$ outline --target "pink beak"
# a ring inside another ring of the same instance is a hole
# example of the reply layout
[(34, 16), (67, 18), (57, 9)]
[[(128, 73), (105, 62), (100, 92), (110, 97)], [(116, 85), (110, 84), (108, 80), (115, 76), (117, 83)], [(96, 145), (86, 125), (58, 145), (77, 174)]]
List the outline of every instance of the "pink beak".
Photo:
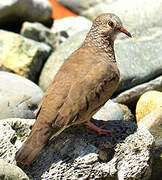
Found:
[(122, 28), (119, 29), (120, 31), (130, 37), (132, 37), (132, 36), (126, 29), (122, 27)]

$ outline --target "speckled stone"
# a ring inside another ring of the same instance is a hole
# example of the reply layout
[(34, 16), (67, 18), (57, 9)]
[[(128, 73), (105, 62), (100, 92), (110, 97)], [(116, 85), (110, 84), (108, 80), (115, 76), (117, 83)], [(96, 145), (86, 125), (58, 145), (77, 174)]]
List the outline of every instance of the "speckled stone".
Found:
[(118, 104), (118, 105), (122, 111), (123, 115), (123, 119), (121, 120), (134, 121), (135, 121), (135, 118), (131, 111), (126, 105), (122, 104)]
[[(39, 180), (37, 179), (47, 180), (54, 179), (59, 180), (60, 178), (65, 179), (85, 179), (87, 178), (91, 180), (109, 178), (115, 177), (117, 179), (149, 179), (151, 172), (152, 153), (153, 145), (153, 138), (149, 131), (144, 128), (138, 128), (134, 123), (127, 121), (97, 121), (92, 121), (99, 126), (106, 123), (106, 129), (114, 128), (117, 132), (113, 134), (99, 136), (93, 131), (86, 129), (84, 125), (69, 128), (62, 133), (57, 137), (49, 142), (47, 146), (43, 149), (33, 164), (29, 168), (21, 167), (31, 180)], [(0, 146), (3, 147), (3, 158), (10, 162), (14, 163), (14, 155), (26, 137), (29, 132), (29, 128), (34, 121), (35, 120), (25, 121), (22, 119), (10, 119), (0, 122), (1, 133), (3, 134), (0, 140)], [(99, 159), (99, 151), (104, 150), (106, 157), (104, 160)]]
[(13, 72), (29, 79), (35, 82), (38, 80), (38, 77), (41, 70), (43, 64), (51, 53), (51, 47), (44, 43), (41, 43), (24, 37), (16, 33), (11, 32), (2, 30), (0, 30), (0, 54), (1, 52), (0, 61), (0, 70), (11, 72)]
[(59, 44), (60, 44), (65, 41), (71, 36), (79, 32), (90, 29), (92, 25), (92, 22), (88, 19), (82, 16), (78, 16), (76, 17), (68, 17), (61, 19), (55, 20), (51, 29), (52, 32), (56, 32), (58, 34), (59, 40)]
[(16, 163), (14, 159), (16, 151), (21, 147), (23, 141), (26, 139), (30, 132), (30, 129), (33, 124), (35, 120), (33, 119), (28, 119), (11, 118), (11, 119), (0, 120), (0, 128), (1, 129), (0, 134), (0, 158), (4, 160), (9, 163), (11, 163), (15, 165)]
[(24, 22), (22, 26), (21, 31), (20, 33), (25, 37), (39, 42), (43, 42), (51, 46), (53, 49), (54, 51), (56, 48), (56, 44), (58, 44), (57, 41), (58, 43), (58, 38), (57, 33), (52, 32), (50, 29), (40, 23), (36, 22), (33, 23), (29, 22)]

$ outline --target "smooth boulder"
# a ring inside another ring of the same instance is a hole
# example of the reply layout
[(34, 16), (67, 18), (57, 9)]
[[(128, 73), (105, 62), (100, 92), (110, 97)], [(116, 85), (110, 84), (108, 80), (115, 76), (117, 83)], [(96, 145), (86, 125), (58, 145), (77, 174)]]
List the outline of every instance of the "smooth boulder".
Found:
[(136, 106), (136, 118), (137, 122), (138, 122), (147, 115), (153, 111), (158, 109), (162, 108), (162, 92), (158, 91), (149, 91), (145, 93), (139, 98), (139, 99)]
[(0, 115), (0, 119), (15, 118), (26, 118), (26, 119), (35, 117), (33, 113), (35, 111), (43, 96), (43, 93), (39, 86), (38, 86), (31, 81), (18, 75), (12, 73), (4, 72), (0, 71), (0, 85), (1, 83), (0, 90), (0, 110), (1, 108)]
[(12, 164), (8, 163), (5, 161), (1, 159), (0, 160), (0, 179), (3, 180), (29, 180), (29, 177), (18, 167)]
[(146, 92), (152, 90), (162, 91), (162, 75), (161, 75), (156, 78), (147, 82), (141, 84), (131, 88), (123, 92), (122, 92), (119, 94), (114, 98), (113, 99), (114, 102), (118, 103), (122, 103), (128, 105), (135, 105), (137, 102), (140, 96)]

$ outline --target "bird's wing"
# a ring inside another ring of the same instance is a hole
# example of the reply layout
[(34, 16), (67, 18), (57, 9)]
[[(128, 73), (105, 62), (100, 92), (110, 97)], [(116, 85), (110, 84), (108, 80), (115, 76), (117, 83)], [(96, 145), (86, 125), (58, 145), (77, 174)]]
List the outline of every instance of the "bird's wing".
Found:
[[(55, 118), (53, 122), (53, 127), (57, 127), (59, 126), (61, 127), (66, 125), (70, 125), (70, 123), (74, 123), (75, 121), (79, 121), (79, 113), (84, 112), (89, 109), (93, 105), (94, 101), (98, 101), (98, 98), (100, 98), (100, 94), (103, 90), (104, 86), (115, 78), (116, 78), (111, 65), (104, 62), (100, 62), (92, 66), (92, 67), (87, 74), (72, 85), (64, 102), (60, 109), (59, 109)], [(98, 108), (100, 105), (102, 104), (98, 104)]]

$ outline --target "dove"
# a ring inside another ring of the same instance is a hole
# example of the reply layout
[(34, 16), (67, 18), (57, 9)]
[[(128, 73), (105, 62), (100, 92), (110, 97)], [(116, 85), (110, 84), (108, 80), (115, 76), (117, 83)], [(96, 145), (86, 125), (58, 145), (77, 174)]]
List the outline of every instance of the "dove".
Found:
[(91, 28), (81, 46), (68, 57), (57, 73), (48, 89), (46, 91), (37, 109), (36, 120), (28, 137), (22, 146), (17, 152), (15, 158), (17, 162), (25, 165), (30, 166), (33, 161), (42, 149), (51, 138), (57, 136), (65, 129), (71, 126), (78, 125), (84, 123), (90, 128), (98, 132), (98, 134), (103, 134), (114, 133), (114, 130), (108, 130), (98, 127), (91, 122), (92, 116), (107, 102), (119, 85), (120, 74), (115, 57), (114, 46), (114, 41), (119, 33), (123, 33), (130, 37), (131, 35), (123, 26), (119, 17), (111, 13), (100, 14), (94, 21)]

